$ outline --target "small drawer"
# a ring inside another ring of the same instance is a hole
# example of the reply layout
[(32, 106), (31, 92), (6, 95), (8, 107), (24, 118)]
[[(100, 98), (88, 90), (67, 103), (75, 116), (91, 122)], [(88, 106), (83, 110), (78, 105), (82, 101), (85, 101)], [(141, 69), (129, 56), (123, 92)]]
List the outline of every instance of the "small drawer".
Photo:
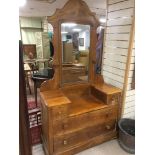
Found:
[(56, 120), (65, 119), (63, 118), (67, 117), (68, 113), (68, 105), (63, 105), (65, 106), (57, 106), (53, 108), (52, 109), (52, 117), (51, 115), (52, 120)]
[(91, 87), (91, 94), (93, 95), (100, 100), (107, 104), (115, 104), (119, 103), (119, 99), (121, 95), (121, 93), (119, 93), (107, 94), (98, 89), (94, 87)]

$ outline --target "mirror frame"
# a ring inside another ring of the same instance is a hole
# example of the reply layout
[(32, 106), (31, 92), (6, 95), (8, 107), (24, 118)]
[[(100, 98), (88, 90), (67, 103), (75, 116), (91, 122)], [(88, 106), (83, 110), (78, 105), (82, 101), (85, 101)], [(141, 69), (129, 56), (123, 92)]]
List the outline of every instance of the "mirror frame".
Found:
[[(51, 87), (55, 88), (59, 88), (62, 87), (62, 51), (61, 32), (61, 24), (63, 23), (70, 22), (78, 24), (89, 25), (90, 25), (90, 41), (89, 60), (89, 67), (88, 82), (86, 81), (85, 83), (90, 83), (90, 84), (95, 82), (95, 73), (96, 53), (96, 49), (97, 37), (96, 32), (98, 25), (99, 27), (99, 22), (94, 13), (91, 12), (88, 6), (84, 1), (80, 0), (69, 0), (64, 6), (62, 9), (57, 9), (55, 13), (51, 16), (47, 18), (48, 22), (49, 23), (53, 26), (54, 36), (53, 34), (53, 39), (54, 51), (55, 51), (53, 59), (53, 67), (55, 71), (55, 74), (53, 78), (53, 82), (54, 86)], [(67, 83), (64, 85), (68, 85), (71, 83)], [(77, 84), (80, 82), (77, 82), (73, 84)]]

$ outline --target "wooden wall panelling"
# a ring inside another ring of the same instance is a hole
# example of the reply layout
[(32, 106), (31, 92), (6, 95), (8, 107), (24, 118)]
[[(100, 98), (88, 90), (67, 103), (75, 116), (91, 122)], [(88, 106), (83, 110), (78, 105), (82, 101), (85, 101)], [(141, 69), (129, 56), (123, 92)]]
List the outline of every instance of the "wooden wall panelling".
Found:
[(104, 80), (105, 78), (106, 82), (112, 84), (110, 85), (115, 85), (116, 87), (123, 88), (123, 83), (119, 82), (114, 79), (109, 78), (111, 77), (104, 76)]
[(129, 17), (133, 16), (133, 8), (129, 8), (129, 9), (120, 10), (112, 12), (108, 12), (108, 19), (113, 19), (120, 18), (124, 17), (122, 18), (127, 17)]
[(125, 79), (126, 73), (127, 72), (129, 72), (127, 79), (130, 82), (126, 84), (126, 91), (131, 89), (130, 88), (130, 84), (132, 75), (132, 70), (126, 70), (127, 66), (128, 59), (129, 55), (130, 59), (131, 63), (130, 68), (133, 68), (133, 64), (135, 60), (134, 56), (130, 56), (129, 51), (131, 39), (132, 28), (134, 15), (134, 0), (108, 0), (107, 3), (107, 23), (105, 33), (106, 31), (106, 36), (104, 45), (103, 70), (104, 81), (120, 88), (125, 88), (124, 83), (126, 83)]
[(123, 83), (124, 82), (124, 78), (122, 76), (112, 73), (111, 73), (107, 71), (105, 71), (103, 70), (104, 75), (109, 77), (113, 77), (111, 78), (121, 83)]
[(131, 96), (126, 96), (125, 102), (129, 102), (134, 101), (135, 97), (134, 95), (129, 95)]
[[(133, 87), (133, 79), (135, 75), (134, 74), (134, 68), (135, 64), (134, 63), (130, 63), (130, 69), (128, 77), (128, 82), (126, 96), (125, 104), (124, 108), (124, 112), (123, 117), (129, 117), (134, 118), (135, 112), (135, 108), (134, 110), (135, 106), (135, 87)], [(132, 57), (136, 56), (135, 55), (134, 51), (134, 47), (133, 45), (132, 52)]]
[(118, 55), (111, 53), (113, 54), (109, 53), (105, 53), (104, 56), (105, 58), (113, 61), (119, 62), (126, 63), (127, 57), (126, 56)]
[[(134, 106), (126, 107), (125, 108), (126, 113), (124, 115), (128, 114), (129, 113), (133, 113), (134, 114), (134, 112), (135, 106), (133, 105)], [(134, 117), (134, 115), (132, 116)]]
[(108, 4), (110, 5), (113, 4), (113, 5), (117, 3), (121, 3), (127, 0), (108, 0)]
[[(113, 61), (108, 59), (104, 59), (104, 64), (106, 64), (113, 67), (121, 69), (124, 69), (125, 71), (126, 64), (121, 62)], [(104, 66), (103, 65), (103, 67), (104, 67)]]
[(129, 47), (127, 63), (126, 70), (125, 78), (124, 83), (123, 99), (122, 112), (122, 117), (123, 115), (125, 110), (126, 96), (126, 92), (131, 89), (131, 84), (128, 83), (128, 79), (130, 68), (130, 64), (134, 62), (132, 55), (132, 50), (133, 46), (134, 38), (135, 24), (134, 26), (135, 22), (135, 20), (133, 17), (133, 23), (131, 29), (131, 33)]
[[(134, 102), (135, 101), (129, 101), (131, 102), (127, 102), (125, 105), (125, 108), (135, 107)], [(134, 110), (135, 109), (131, 110), (134, 111)]]
[(130, 118), (134, 119), (135, 112), (134, 114), (134, 112), (130, 112), (125, 114), (124, 113), (123, 118)]
[(118, 10), (125, 9), (129, 8), (134, 7), (134, 0), (128, 0), (130, 1), (126, 0), (128, 1), (122, 1), (124, 2), (114, 4), (109, 6), (109, 12)]
[[(105, 44), (106, 48), (105, 46), (105, 52), (108, 52), (106, 51), (111, 52), (116, 52), (114, 53), (121, 51), (119, 52), (124, 52), (124, 50), (127, 54), (127, 50), (129, 43), (129, 41), (122, 41), (114, 40), (116, 41), (106, 40)], [(124, 54), (122, 53), (121, 53), (122, 55)], [(115, 48), (116, 47), (118, 48)]]
[(109, 18), (107, 21), (107, 25), (108, 27), (113, 26), (121, 26), (125, 25), (124, 26), (133, 24), (132, 23), (132, 17), (128, 17), (126, 18), (122, 19), (124, 18), (112, 19), (110, 20)]
[(107, 27), (106, 33), (130, 33), (131, 26), (129, 25), (125, 26), (119, 26), (111, 27)]
[(112, 49), (111, 51), (111, 48), (105, 48), (105, 52), (104, 53), (108, 55), (109, 53), (109, 55), (112, 54), (113, 54), (117, 56), (117, 55), (120, 56), (125, 56), (126, 58), (127, 54), (127, 49), (119, 49), (117, 48), (116, 50)]
[(109, 71), (110, 72), (115, 73), (113, 74), (117, 74), (121, 76), (124, 76), (124, 70), (119, 70), (121, 69), (113, 67), (106, 65), (105, 64), (104, 69)]
[(106, 40), (115, 40), (113, 41), (117, 40), (115, 41), (122, 40), (120, 41), (124, 40), (122, 41), (128, 41), (129, 39), (130, 34), (106, 34)]

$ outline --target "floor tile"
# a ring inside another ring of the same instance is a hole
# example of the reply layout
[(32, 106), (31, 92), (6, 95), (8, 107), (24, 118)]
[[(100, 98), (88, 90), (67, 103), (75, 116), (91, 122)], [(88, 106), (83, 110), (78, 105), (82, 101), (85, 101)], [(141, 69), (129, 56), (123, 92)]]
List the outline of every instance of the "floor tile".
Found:
[[(112, 140), (107, 142), (106, 142), (97, 146), (91, 148), (81, 152), (75, 155), (132, 155), (128, 153), (123, 150), (119, 145), (117, 140)], [(33, 155), (45, 155), (42, 148), (42, 145), (36, 145), (33, 147), (32, 154)]]

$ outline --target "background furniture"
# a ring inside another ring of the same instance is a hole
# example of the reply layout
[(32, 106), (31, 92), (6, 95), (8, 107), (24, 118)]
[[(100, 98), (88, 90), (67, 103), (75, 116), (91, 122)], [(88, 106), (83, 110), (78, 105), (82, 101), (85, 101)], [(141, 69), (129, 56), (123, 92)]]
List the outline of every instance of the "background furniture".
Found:
[(40, 85), (45, 81), (52, 78), (54, 74), (54, 70), (51, 68), (46, 68), (48, 69), (43, 69), (38, 72), (33, 74), (32, 77), (32, 79), (34, 83), (34, 90), (35, 98), (36, 108), (37, 106), (37, 88), (40, 88)]
[(71, 43), (63, 42), (63, 62), (69, 63), (67, 62), (73, 62), (73, 43)]
[(80, 51), (79, 62), (80, 63), (86, 66), (87, 70), (88, 69), (89, 63), (89, 51), (87, 50), (83, 51)]
[(62, 79), (62, 83), (66, 83), (73, 82), (81, 81), (80, 77), (83, 76), (87, 76), (86, 71), (86, 67), (82, 64), (74, 64), (70, 63), (72, 64), (63, 64), (62, 71), (63, 76)]
[(31, 94), (31, 90), (29, 82), (29, 78), (28, 75), (30, 71), (31, 73), (31, 69), (27, 63), (25, 64), (24, 65), (25, 78), (26, 80), (25, 79), (26, 83), (27, 87), (28, 86), (30, 94)]
[(45, 68), (49, 65), (48, 64), (49, 59), (45, 59), (44, 58), (40, 59), (36, 59), (36, 63), (38, 66), (42, 66), (41, 63), (42, 65), (43, 63), (43, 68)]
[[(102, 75), (98, 75), (95, 73), (96, 55), (96, 45), (97, 39), (96, 30), (99, 25), (98, 21), (85, 2), (81, 0), (69, 0), (64, 6), (61, 10), (57, 10), (54, 15), (48, 18), (48, 22), (52, 24), (55, 29), (53, 41), (56, 53), (54, 55), (54, 60), (53, 64), (55, 71), (53, 79), (45, 81), (41, 86), (40, 90), (41, 100), (42, 124), (42, 137), (43, 147), (45, 151), (46, 155), (65, 155), (72, 155), (83, 150), (106, 141), (117, 137), (117, 123), (120, 116), (120, 106), (121, 90), (115, 87), (109, 85), (104, 82)], [(62, 54), (62, 46), (60, 25), (62, 21), (73, 22), (88, 25), (90, 25), (90, 43), (89, 64), (88, 81), (82, 82), (67, 83), (65, 85), (62, 80), (64, 75), (63, 73)]]
[(23, 45), (24, 59), (28, 59), (27, 58), (31, 59), (35, 59), (37, 55), (36, 54), (36, 45), (34, 44), (23, 44)]

